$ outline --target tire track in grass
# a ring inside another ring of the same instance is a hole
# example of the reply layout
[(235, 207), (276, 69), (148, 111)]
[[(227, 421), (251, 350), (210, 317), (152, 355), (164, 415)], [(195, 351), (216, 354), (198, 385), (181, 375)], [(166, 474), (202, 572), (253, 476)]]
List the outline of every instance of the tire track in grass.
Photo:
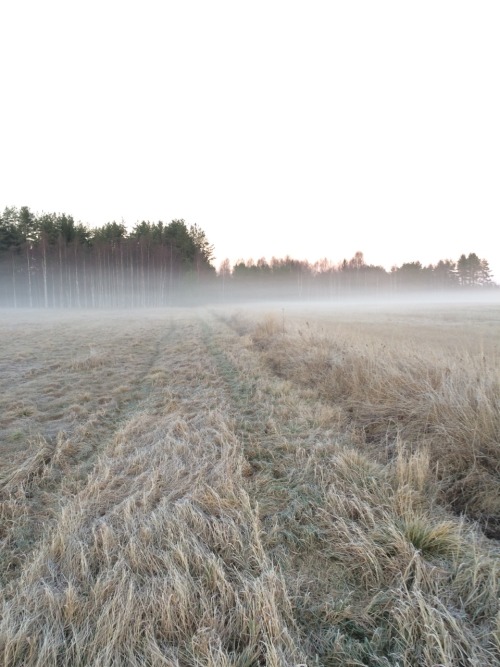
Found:
[[(314, 638), (324, 633), (325, 616), (320, 611), (329, 596), (337, 596), (344, 586), (342, 569), (325, 544), (326, 537), (318, 523), (316, 514), (324, 502), (324, 492), (315, 482), (311, 467), (310, 451), (317, 445), (330, 443), (329, 452), (336, 448), (334, 441), (342, 441), (342, 435), (315, 422), (314, 410), (305, 404), (287, 384), (267, 373), (253, 353), (243, 346), (238, 335), (222, 321), (207, 313), (203, 320), (204, 343), (226, 385), (231, 402), (236, 434), (242, 444), (245, 459), (244, 478), (245, 487), (260, 518), (264, 549), (277, 569), (283, 572), (289, 595), (293, 603), (296, 624), (301, 630), (304, 649), (317, 664), (330, 664), (320, 660), (320, 654), (325, 651), (325, 640)], [(334, 632), (330, 639), (332, 646), (336, 636)]]
[[(301, 635), (301, 647), (313, 665), (405, 665), (416, 667), (425, 664), (492, 664), (499, 654), (494, 620), (499, 606), (496, 590), (497, 564), (492, 554), (456, 521), (433, 510), (414, 476), (420, 466), (418, 459), (401, 459), (397, 464), (399, 471), (367, 459), (343, 431), (340, 419), (335, 429), (335, 414), (323, 416), (321, 403), (309, 400), (295, 387), (271, 374), (245, 337), (212, 314), (206, 314), (203, 323), (204, 343), (227, 387), (235, 433), (241, 442), (246, 461), (243, 473), (245, 487), (260, 518), (262, 544), (274, 567), (282, 572), (296, 623)], [(465, 588), (478, 602), (474, 612), (463, 607)], [(427, 550), (422, 550), (422, 534), (438, 538)], [(485, 574), (478, 593), (478, 573), (484, 566)], [(488, 630), (476, 621), (487, 617)]]
[[(155, 329), (156, 342), (142, 364), (139, 361), (140, 375), (133, 378), (127, 377), (128, 389), (119, 402), (108, 404), (91, 415), (89, 419), (66, 432), (60, 429), (53, 438), (33, 437), (30, 451), (22, 462), (16, 462), (4, 473), (0, 485), (0, 582), (5, 584), (14, 580), (20, 575), (22, 565), (28, 561), (33, 550), (46, 531), (50, 529), (58, 513), (62, 498), (72, 496), (86, 483), (100, 452), (105, 451), (119, 429), (137, 413), (148, 399), (157, 378), (152, 373), (160, 351), (174, 335), (176, 325), (174, 319), (166, 320), (166, 328)], [(130, 348), (121, 350), (125, 358), (134, 352)]]
[[(266, 665), (270, 667), (301, 664), (304, 657), (296, 645), (294, 625), (280, 574), (273, 569), (262, 549), (257, 519), (241, 482), (241, 455), (227, 410), (226, 391), (221, 377), (200, 341), (200, 322), (184, 319), (166, 345), (162, 345), (150, 375), (156, 378), (151, 391), (134, 415), (120, 428), (97, 461), (91, 475), (73, 499), (67, 499), (55, 525), (37, 549), (4, 609), (0, 630), (0, 653), (9, 665), (156, 665), (207, 665)], [(43, 595), (35, 594), (43, 581)]]
[[(302, 398), (287, 384), (265, 372), (255, 355), (247, 349), (243, 347), (232, 329), (221, 320), (207, 313), (202, 323), (204, 343), (228, 389), (233, 408), (233, 414), (236, 421), (236, 432), (241, 439), (248, 461), (258, 466), (259, 460), (274, 464), (279, 469), (280, 459), (298, 454), (303, 457), (311, 447), (327, 439), (338, 438), (343, 435), (329, 427), (324, 427), (316, 421), (313, 406), (306, 406)], [(230, 356), (245, 356), (246, 376), (242, 377), (242, 371)], [(274, 470), (277, 480), (283, 471)], [(296, 410), (297, 402), (301, 403), (302, 411)]]

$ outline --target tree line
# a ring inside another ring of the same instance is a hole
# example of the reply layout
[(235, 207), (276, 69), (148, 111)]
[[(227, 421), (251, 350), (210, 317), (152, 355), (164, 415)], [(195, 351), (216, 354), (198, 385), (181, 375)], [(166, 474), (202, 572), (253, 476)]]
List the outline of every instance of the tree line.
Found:
[(202, 229), (196, 224), (188, 226), (182, 218), (169, 223), (140, 221), (129, 232), (123, 223), (111, 222), (94, 229), (76, 221), (71, 215), (51, 213), (35, 214), (27, 207), (5, 209), (0, 217), (0, 305), (10, 307), (66, 308), (153, 307), (184, 303), (251, 298), (333, 299), (359, 295), (399, 294), (415, 290), (481, 289), (494, 287), (488, 262), (474, 253), (464, 254), (457, 260), (444, 259), (433, 265), (424, 266), (418, 261), (395, 266), (388, 272), (381, 266), (366, 264), (362, 251), (336, 264), (326, 259), (312, 263), (288, 257), (231, 262), (224, 259), (217, 272), (213, 266), (214, 250)]
[(213, 246), (209, 243), (203, 230), (196, 224), (188, 227), (184, 220), (174, 220), (167, 224), (144, 221), (137, 223), (129, 233), (123, 223), (111, 222), (93, 229), (75, 221), (71, 215), (50, 213), (36, 215), (27, 207), (5, 209), (0, 219), (0, 271), (1, 281), (0, 304), (16, 307), (97, 308), (101, 307), (160, 306), (177, 301), (204, 283), (205, 277), (216, 274), (213, 265)]
[(278, 286), (285, 283), (295, 286), (295, 294), (300, 297), (339, 297), (359, 294), (386, 294), (428, 290), (482, 289), (495, 287), (488, 261), (480, 258), (476, 253), (462, 254), (458, 260), (444, 259), (436, 263), (425, 266), (419, 261), (404, 263), (400, 266), (393, 266), (389, 272), (381, 266), (366, 263), (362, 252), (357, 252), (350, 260), (345, 259), (336, 264), (326, 259), (311, 263), (294, 259), (290, 257), (253, 260), (239, 260), (232, 268), (228, 260), (223, 261), (219, 270), (219, 275), (231, 288), (239, 284), (266, 288), (270, 285)]

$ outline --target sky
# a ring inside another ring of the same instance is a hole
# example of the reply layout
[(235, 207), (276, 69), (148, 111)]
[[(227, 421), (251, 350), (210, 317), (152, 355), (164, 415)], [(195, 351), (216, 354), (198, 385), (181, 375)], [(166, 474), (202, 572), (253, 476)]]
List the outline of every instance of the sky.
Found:
[(184, 219), (188, 225), (198, 223), (215, 247), (216, 261), (291, 255), (312, 261), (325, 257), (336, 263), (362, 250), (367, 262), (389, 267), (416, 260), (427, 264), (473, 252), (487, 260), (500, 283), (500, 53), (500, 5), (499, 1), (317, 0), (229, 0), (119, 0), (1, 0), (0, 79), (0, 207), (28, 205), (34, 212), (64, 212), (93, 227), (122, 219), (129, 228), (141, 220)]

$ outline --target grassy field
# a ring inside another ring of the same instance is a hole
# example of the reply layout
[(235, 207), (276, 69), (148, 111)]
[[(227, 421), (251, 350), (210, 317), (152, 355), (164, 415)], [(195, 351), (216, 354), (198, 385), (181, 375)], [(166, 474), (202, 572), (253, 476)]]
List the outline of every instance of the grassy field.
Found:
[(0, 320), (0, 540), (1, 617), (0, 622), (0, 664), (7, 666), (305, 666), (479, 666), (500, 664), (499, 556), (500, 542), (500, 306), (358, 308), (296, 309), (185, 310), (73, 315), (5, 312)]

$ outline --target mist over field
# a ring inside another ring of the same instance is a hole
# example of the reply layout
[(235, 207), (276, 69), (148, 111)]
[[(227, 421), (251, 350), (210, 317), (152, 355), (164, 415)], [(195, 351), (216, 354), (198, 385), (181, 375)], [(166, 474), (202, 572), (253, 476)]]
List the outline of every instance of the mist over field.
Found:
[(352, 305), (421, 304), (500, 303), (500, 289), (495, 284), (486, 288), (430, 285), (422, 285), (420, 281), (399, 283), (393, 276), (387, 276), (384, 282), (365, 285), (341, 274), (332, 278), (310, 275), (269, 277), (264, 280), (234, 275), (230, 277), (213, 274), (202, 276), (163, 272), (149, 272), (136, 278), (133, 272), (128, 276), (86, 269), (85, 273), (75, 281), (71, 277), (63, 276), (52, 277), (49, 289), (39, 275), (31, 278), (31, 285), (18, 279), (14, 286), (11, 280), (4, 280), (0, 292), (0, 308), (18, 310), (22, 309), (49, 310), (116, 310), (220, 305), (230, 307), (238, 304), (256, 306), (269, 304), (302, 305), (314, 308)]
[(498, 563), (500, 532), (499, 476), (500, 308), (498, 301), (453, 302), (448, 293), (435, 295), (432, 303), (418, 292), (413, 300), (304, 303), (288, 301), (186, 308), (94, 309), (3, 309), (0, 321), (0, 513), (2, 605), (0, 627), (0, 654), (5, 665), (339, 665), (424, 665), (495, 664), (500, 660)]

